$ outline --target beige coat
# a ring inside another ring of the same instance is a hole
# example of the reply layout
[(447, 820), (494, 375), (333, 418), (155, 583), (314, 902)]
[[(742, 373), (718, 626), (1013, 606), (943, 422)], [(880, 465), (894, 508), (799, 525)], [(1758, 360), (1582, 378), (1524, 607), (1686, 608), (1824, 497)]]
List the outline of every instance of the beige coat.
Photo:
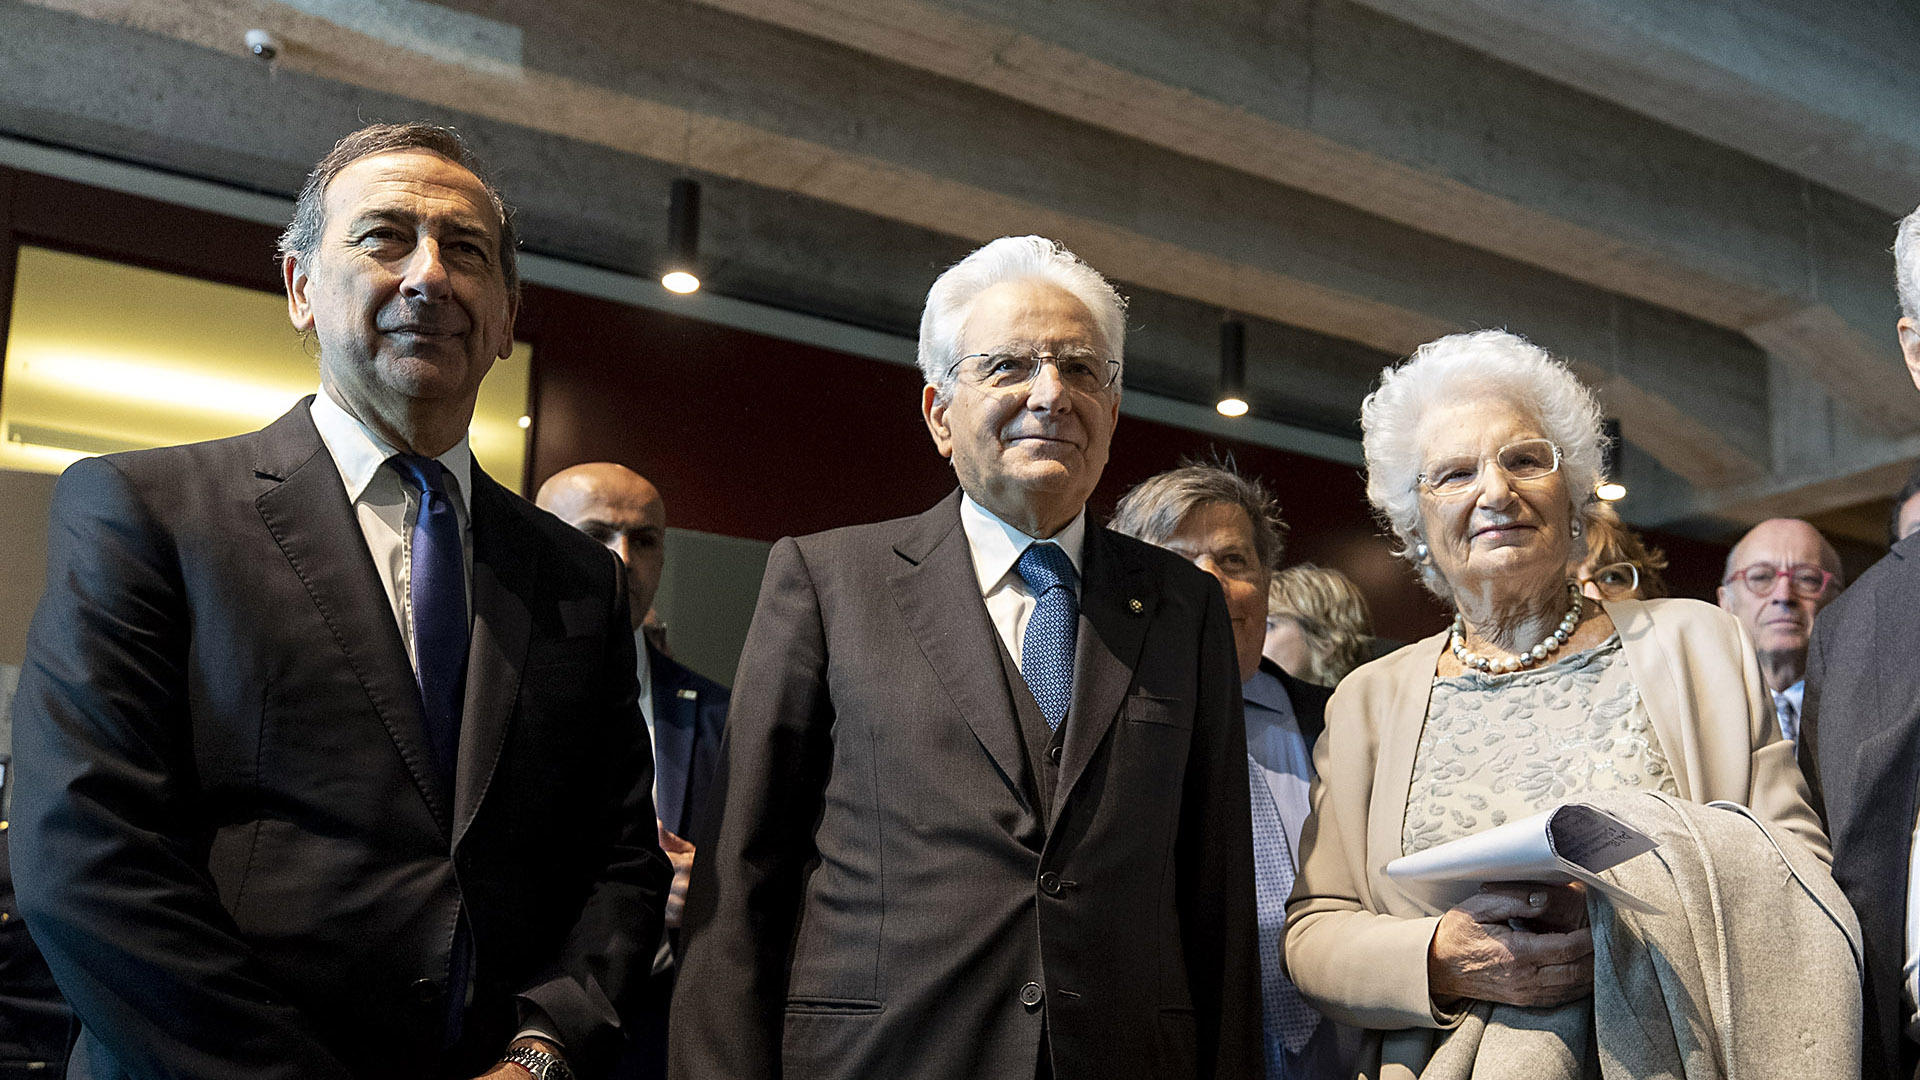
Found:
[[(1351, 673), (1328, 705), (1326, 729), (1316, 748), (1312, 811), (1301, 838), (1301, 869), (1291, 902), (1283, 952), (1291, 975), (1304, 994), (1328, 1016), (1369, 1030), (1360, 1075), (1395, 1080), (1416, 1076), (1431, 1054), (1436, 1030), (1458, 1022), (1459, 1016), (1435, 1013), (1428, 992), (1426, 955), (1437, 921), (1384, 876), (1384, 864), (1401, 854), (1402, 830), (1414, 760), (1438, 660), (1447, 642), (1445, 633), (1415, 643)], [(1806, 842), (1823, 863), (1831, 858), (1789, 743), (1781, 739), (1750, 639), (1732, 615), (1692, 599), (1605, 604), (1623, 642), (1624, 656), (1685, 800), (1728, 800), (1748, 805), (1761, 817)]]

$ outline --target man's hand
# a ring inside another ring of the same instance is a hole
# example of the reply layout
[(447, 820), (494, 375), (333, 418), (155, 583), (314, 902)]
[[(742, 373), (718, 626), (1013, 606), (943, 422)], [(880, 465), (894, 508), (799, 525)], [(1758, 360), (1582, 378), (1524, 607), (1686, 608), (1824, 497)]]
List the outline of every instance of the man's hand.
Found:
[(667, 829), (663, 822), (658, 822), (658, 836), (660, 845), (669, 858), (674, 872), (664, 914), (666, 928), (675, 929), (681, 926), (696, 846)]
[(1584, 889), (1577, 885), (1490, 884), (1443, 915), (1430, 945), (1428, 961), (1430, 995), (1442, 1009), (1463, 997), (1524, 1006), (1556, 1006), (1592, 993), (1593, 953), (1591, 930), (1587, 926)]

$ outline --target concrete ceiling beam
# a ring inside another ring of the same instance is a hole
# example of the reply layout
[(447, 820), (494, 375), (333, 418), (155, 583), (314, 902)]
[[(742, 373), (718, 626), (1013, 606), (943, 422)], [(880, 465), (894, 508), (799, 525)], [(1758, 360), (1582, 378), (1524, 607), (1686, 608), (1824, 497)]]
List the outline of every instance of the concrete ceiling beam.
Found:
[[(1008, 109), (996, 96), (885, 65), (848, 68), (844, 49), (816, 45), (774, 28), (713, 13), (716, 23), (669, 18), (688, 9), (665, 4), (654, 13), (623, 5), (625, 17), (672, 27), (653, 67), (585, 32), (610, 13), (592, 4), (550, 8), (548, 22), (526, 28), (518, 66), (429, 55), (283, 5), (242, 0), (201, 0), (159, 9), (126, 0), (42, 0), (43, 5), (232, 54), (244, 29), (264, 24), (284, 37), (283, 68), (844, 205), (928, 230), (978, 240), (1015, 230), (1057, 234), (1113, 276), (1179, 297), (1225, 307), (1399, 354), (1443, 331), (1508, 324), (1599, 374), (1635, 439), (1692, 482), (1714, 484), (1766, 472), (1765, 404), (1738, 393), (1759, 367), (1757, 353), (1721, 367), (1691, 363), (1701, 335), (1675, 332), (1659, 310), (1240, 173), (1035, 110)], [(1688, 395), (1720, 403), (1706, 412), (1687, 407)], [(1623, 322), (1646, 327), (1628, 342), (1619, 331)], [(1203, 360), (1194, 376), (1212, 382)], [(1663, 361), (1649, 379), (1646, 360)]]
[(1894, 215), (1905, 215), (1920, 198), (1920, 136), (1911, 119), (1920, 113), (1920, 84), (1913, 79), (1908, 43), (1920, 37), (1920, 10), (1895, 0), (1806, 3), (1801, 0), (1715, 0), (1677, 4), (1652, 0), (1353, 0), (1367, 7), (1753, 156)]
[[(700, 0), (710, 6), (862, 51), (1298, 190), (1742, 332), (1823, 377), (1878, 430), (1891, 436), (1920, 430), (1920, 417), (1885, 407), (1900, 366), (1872, 344), (1853, 311), (1890, 301), (1884, 246), (1833, 258), (1832, 222), (1809, 203), (1824, 197), (1799, 177), (1371, 11), (1336, 0), (1299, 0), (1263, 7), (1201, 2), (1172, 9), (1095, 0), (1035, 6), (1008, 0)], [(1845, 329), (1811, 339), (1795, 327)]]

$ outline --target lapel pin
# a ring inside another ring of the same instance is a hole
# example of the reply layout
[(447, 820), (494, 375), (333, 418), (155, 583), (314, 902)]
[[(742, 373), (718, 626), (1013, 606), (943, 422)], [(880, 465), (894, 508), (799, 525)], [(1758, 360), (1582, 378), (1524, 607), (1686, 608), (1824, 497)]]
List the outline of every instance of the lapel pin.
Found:
[(1128, 607), (1131, 613), (1136, 616), (1141, 615), (1144, 609), (1143, 603), (1138, 598), (1133, 598), (1128, 600)]
[(678, 698), (689, 700), (697, 700), (698, 694), (696, 690), (688, 688), (682, 688), (675, 691)]

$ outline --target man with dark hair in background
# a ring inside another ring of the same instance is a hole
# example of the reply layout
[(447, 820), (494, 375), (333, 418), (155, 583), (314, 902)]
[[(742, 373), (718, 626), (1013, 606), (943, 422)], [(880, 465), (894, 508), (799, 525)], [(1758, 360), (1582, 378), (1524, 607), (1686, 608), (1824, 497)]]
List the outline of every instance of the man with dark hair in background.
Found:
[(656, 955), (639, 1022), (630, 1034), (630, 1047), (614, 1073), (618, 1080), (651, 1080), (665, 1075), (668, 1010), (677, 972), (678, 931), (697, 846), (691, 840), (704, 808), (718, 758), (730, 696), (725, 688), (674, 661), (646, 639), (641, 621), (651, 609), (664, 572), (666, 518), (662, 496), (654, 485), (630, 469), (612, 462), (593, 462), (562, 469), (542, 484), (534, 502), (615, 552), (626, 567), (630, 610), (634, 625), (641, 707), (652, 743), (655, 765), (655, 796), (661, 843), (675, 871), (665, 919), (668, 935)]
[(511, 350), (518, 293), (511, 216), (450, 129), (380, 124), (349, 135), (312, 172), (281, 246), (291, 322), (318, 342), (321, 390), (264, 430), (232, 439), (82, 460), (61, 477), (53, 502), (47, 589), (32, 625), (16, 708), (15, 864), (22, 906), (82, 1026), (69, 1075), (91, 1078), (185, 1076), (208, 1080), (296, 1080), (597, 1074), (610, 1064), (657, 945), (670, 869), (657, 844), (647, 743), (637, 707), (632, 628), (617, 559), (485, 476), (466, 443), (482, 377)]

